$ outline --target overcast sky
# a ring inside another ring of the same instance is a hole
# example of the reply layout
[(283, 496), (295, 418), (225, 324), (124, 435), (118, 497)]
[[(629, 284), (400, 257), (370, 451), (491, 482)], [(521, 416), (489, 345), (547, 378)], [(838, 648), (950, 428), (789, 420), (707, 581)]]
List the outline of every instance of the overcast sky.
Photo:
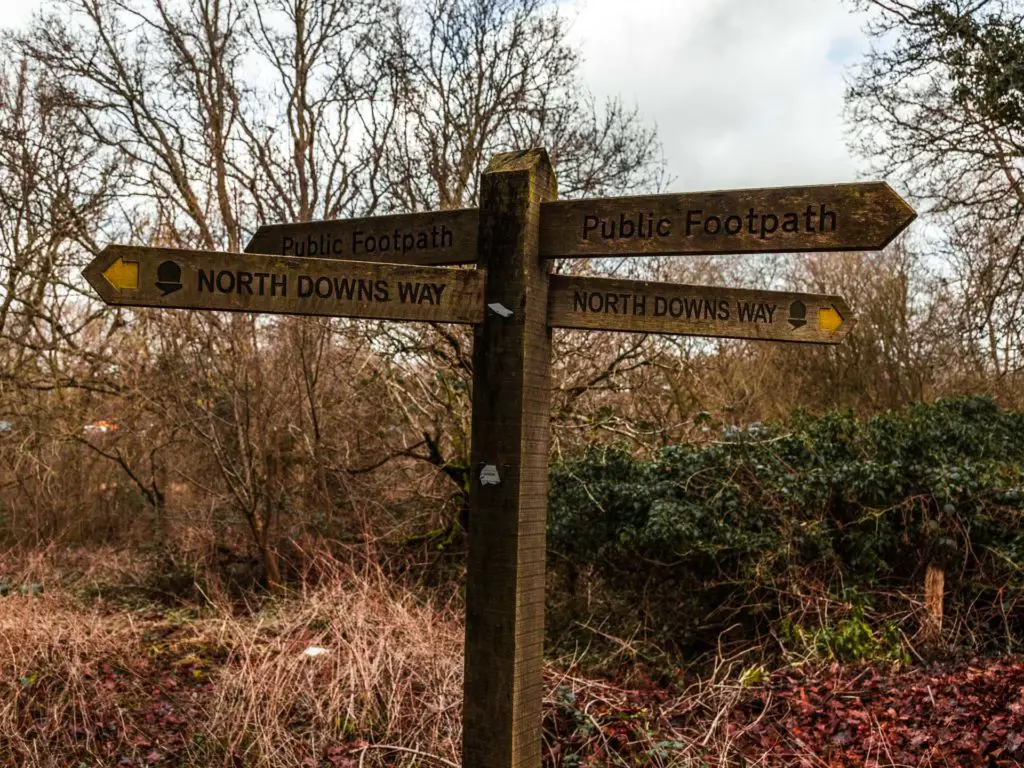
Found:
[(842, 116), (845, 74), (867, 48), (862, 16), (851, 13), (852, 3), (834, 0), (567, 0), (564, 5), (572, 21), (572, 36), (585, 54), (584, 78), (598, 96), (617, 95), (657, 123), (671, 173), (676, 177), (671, 190), (686, 191), (811, 183), (830, 183), (854, 180), (863, 164), (848, 151)]
[[(863, 164), (849, 153), (842, 120), (844, 73), (858, 60), (868, 44), (861, 30), (863, 18), (851, 12), (851, 2), (842, 0), (560, 0), (572, 26), (571, 36), (584, 53), (583, 76), (596, 96), (617, 95), (658, 125), (676, 192), (739, 187), (853, 181)], [(0, 0), (0, 25), (11, 26), (22, 24), (39, 0)]]

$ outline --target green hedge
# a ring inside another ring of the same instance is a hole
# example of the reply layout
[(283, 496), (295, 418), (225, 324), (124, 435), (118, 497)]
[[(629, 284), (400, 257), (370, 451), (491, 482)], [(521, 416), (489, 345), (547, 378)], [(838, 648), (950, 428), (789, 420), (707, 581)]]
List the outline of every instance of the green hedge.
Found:
[(1024, 414), (1001, 412), (990, 399), (971, 398), (942, 401), (861, 420), (846, 412), (814, 418), (798, 413), (783, 424), (727, 430), (707, 425), (719, 438), (701, 446), (675, 445), (647, 458), (635, 458), (623, 449), (595, 449), (555, 466), (552, 476), (548, 543), (554, 571), (565, 576), (566, 599), (554, 622), (595, 612), (595, 604), (580, 601), (580, 574), (598, 584), (621, 633), (640, 626), (657, 643), (685, 647), (714, 644), (724, 630), (761, 636), (816, 624), (810, 631), (833, 630), (816, 599), (837, 599), (839, 615), (901, 616), (907, 637), (915, 630), (906, 597), (921, 594), (925, 566), (932, 562), (947, 569), (947, 613), (957, 617), (957, 628), (977, 630), (956, 640), (1013, 645), (1023, 616), (1016, 603), (1024, 594), (1024, 532), (1022, 526), (1024, 447)]

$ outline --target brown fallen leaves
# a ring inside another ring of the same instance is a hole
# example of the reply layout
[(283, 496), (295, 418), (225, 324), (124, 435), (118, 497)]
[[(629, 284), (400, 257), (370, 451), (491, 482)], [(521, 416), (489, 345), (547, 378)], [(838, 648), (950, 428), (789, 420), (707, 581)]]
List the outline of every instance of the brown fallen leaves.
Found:
[(722, 680), (673, 693), (647, 682), (596, 684), (569, 677), (576, 685), (556, 687), (548, 705), (546, 763), (556, 766), (600, 766), (623, 762), (644, 765), (716, 766), (813, 766), (817, 768), (845, 768), (1017, 766), (1024, 764), (1024, 664), (1013, 659), (976, 660), (923, 668), (883, 669), (867, 666), (826, 666), (793, 668), (772, 674), (764, 684), (744, 687)]
[[(155, 607), (128, 612), (99, 602), (88, 607), (53, 593), (7, 596), (0, 604), (0, 765), (46, 768), (69, 765), (112, 766), (271, 766), (283, 768), (346, 768), (457, 762), (462, 659), (458, 605), (431, 605), (379, 580), (341, 579), (291, 601), (276, 601), (266, 613), (236, 617), (226, 612), (197, 617)], [(722, 768), (729, 766), (848, 768), (855, 766), (1012, 766), (1024, 764), (1024, 663), (1016, 659), (982, 659), (915, 668), (809, 665), (749, 676), (743, 660), (722, 663), (709, 681), (651, 680), (637, 671), (599, 678), (556, 664), (549, 666), (545, 713), (545, 766), (556, 768), (620, 765)], [(310, 660), (301, 651), (311, 643), (331, 648), (331, 653)]]
[[(868, 668), (853, 670), (836, 667), (814, 673), (785, 673), (774, 676), (770, 684), (778, 713), (744, 734), (752, 747), (772, 754), (779, 764), (788, 764), (811, 751), (823, 765), (835, 766), (1017, 766), (1024, 760), (1024, 664), (1010, 660), (973, 662), (889, 672)], [(735, 714), (735, 728), (763, 708), (766, 697), (762, 694), (745, 703)]]

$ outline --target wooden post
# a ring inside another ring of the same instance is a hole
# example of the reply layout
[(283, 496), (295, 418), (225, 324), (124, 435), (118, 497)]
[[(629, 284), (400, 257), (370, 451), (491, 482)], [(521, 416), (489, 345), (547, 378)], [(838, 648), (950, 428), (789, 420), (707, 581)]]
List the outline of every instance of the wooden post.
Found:
[(924, 635), (926, 643), (935, 651), (939, 648), (941, 641), (943, 614), (944, 592), (944, 569), (935, 563), (929, 563), (926, 570), (925, 583), (925, 600)]
[(550, 331), (547, 325), (549, 269), (539, 258), (540, 203), (557, 197), (556, 180), (546, 151), (538, 149), (495, 156), (482, 174), (478, 266), (487, 269), (485, 320), (475, 328), (471, 474), (463, 726), (463, 765), (467, 768), (539, 768), (541, 761), (542, 662), (544, 629), (545, 541), (547, 499), (550, 403)]

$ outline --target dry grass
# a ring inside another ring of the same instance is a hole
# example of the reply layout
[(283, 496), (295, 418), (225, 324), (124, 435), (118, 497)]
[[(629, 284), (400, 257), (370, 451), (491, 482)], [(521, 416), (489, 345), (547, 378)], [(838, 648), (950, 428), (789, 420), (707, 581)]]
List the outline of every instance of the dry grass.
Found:
[[(393, 583), (374, 567), (360, 571), (324, 563), (317, 588), (263, 605), (258, 611), (237, 616), (231, 607), (210, 605), (200, 610), (169, 610), (156, 606), (130, 611), (97, 599), (86, 604), (62, 591), (0, 597), (0, 764), (47, 768), (60, 765), (307, 766), (458, 760), (462, 672), (462, 630), (460, 608), (444, 602), (432, 603)], [(47, 556), (0, 560), (0, 578), (13, 583), (111, 585), (101, 577), (102, 566), (76, 562), (72, 578)], [(107, 577), (130, 584), (140, 580), (140, 573), (123, 561)], [(326, 648), (328, 652), (312, 659), (302, 653), (309, 645)]]
[[(433, 600), (394, 582), (374, 566), (357, 569), (320, 559), (317, 587), (246, 610), (213, 604), (176, 610), (154, 604), (129, 610), (96, 597), (110, 590), (92, 590), (89, 602), (60, 590), (0, 597), (0, 765), (39, 768), (84, 767), (229, 766), (233, 768), (361, 768), (375, 765), (458, 766), (462, 669), (462, 609), (457, 599)], [(761, 722), (781, 721), (787, 705), (763, 688), (763, 708), (755, 715), (735, 717), (751, 693), (749, 673), (756, 659), (742, 654), (720, 660), (712, 675), (684, 690), (645, 679), (641, 672), (602, 681), (582, 672), (572, 658), (548, 666), (545, 708), (545, 764), (553, 768), (611, 766), (680, 767), (782, 765), (745, 736)], [(0, 561), (0, 580), (85, 585), (144, 581), (141, 564), (106, 553), (113, 570), (105, 573), (102, 564), (74, 561), (73, 573), (63, 572), (51, 555)], [(800, 755), (805, 765), (824, 765), (794, 737), (782, 732), (787, 755)], [(302, 653), (310, 645), (328, 649), (314, 658)]]
[[(450, 605), (430, 603), (389, 582), (377, 569), (354, 572), (341, 569), (320, 588), (277, 606), (273, 615), (262, 617), (254, 627), (252, 620), (225, 620), (222, 630), (236, 648), (222, 670), (210, 713), (210, 728), (230, 755), (251, 766), (305, 766), (334, 747), (359, 739), (371, 744), (386, 744), (458, 761), (462, 672), (462, 633), (460, 613)], [(302, 652), (308, 646), (326, 647), (327, 653), (311, 659)], [(392, 757), (385, 750), (374, 750), (366, 756), (366, 763)]]
[(141, 678), (133, 674), (141, 639), (139, 628), (127, 620), (111, 621), (109, 616), (73, 607), (61, 596), (45, 594), (37, 596), (12, 595), (0, 601), (0, 760), (4, 765), (21, 764), (36, 766), (67, 765), (67, 755), (99, 757), (112, 749), (129, 753), (134, 752), (124, 741), (124, 701), (144, 694)]
[(139, 585), (152, 579), (155, 567), (153, 558), (125, 547), (106, 546), (87, 548), (64, 548), (52, 543), (44, 548), (11, 550), (0, 553), (0, 581), (12, 585), (39, 583), (49, 591), (67, 591), (102, 585), (123, 586)]
[(557, 765), (577, 762), (581, 765), (649, 766), (653, 768), (708, 768), (712, 766), (745, 766), (749, 768), (768, 763), (770, 755), (752, 754), (748, 748), (741, 753), (736, 746), (748, 730), (757, 727), (763, 715), (739, 727), (730, 715), (750, 691), (740, 680), (745, 666), (744, 653), (730, 658), (719, 657), (706, 679), (696, 680), (680, 694), (673, 695), (639, 674), (636, 679), (613, 682), (595, 679), (575, 671), (576, 664), (570, 659), (549, 667), (547, 678), (545, 753), (547, 763)]

